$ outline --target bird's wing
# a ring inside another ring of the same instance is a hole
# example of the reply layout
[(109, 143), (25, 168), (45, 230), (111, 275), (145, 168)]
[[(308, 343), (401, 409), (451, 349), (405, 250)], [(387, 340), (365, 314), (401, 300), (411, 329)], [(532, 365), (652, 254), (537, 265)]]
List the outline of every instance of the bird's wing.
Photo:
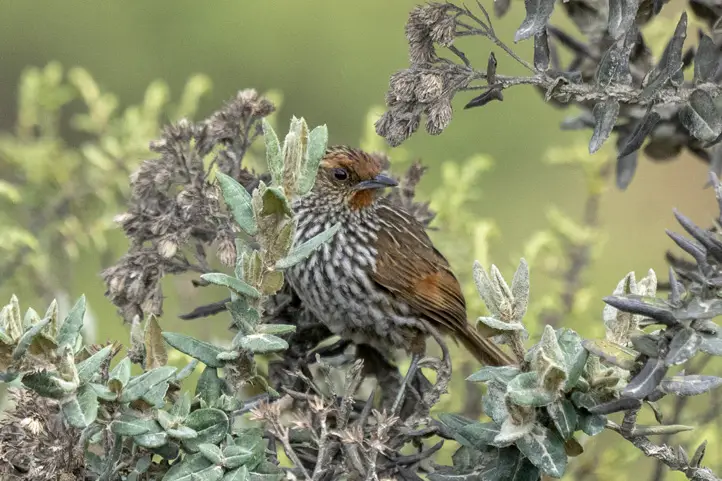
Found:
[(438, 323), (449, 331), (457, 333), (467, 329), (465, 301), (459, 283), (451, 271), (447, 260), (435, 249), (422, 224), (407, 212), (397, 207), (382, 203), (377, 208), (380, 225), (376, 246), (377, 254), (375, 271), (371, 273), (371, 279), (403, 300), (415, 311)]

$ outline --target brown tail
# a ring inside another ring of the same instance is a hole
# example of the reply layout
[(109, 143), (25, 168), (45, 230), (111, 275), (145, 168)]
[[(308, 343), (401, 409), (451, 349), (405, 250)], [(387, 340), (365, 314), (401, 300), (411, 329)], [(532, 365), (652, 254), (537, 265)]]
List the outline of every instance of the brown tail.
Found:
[(480, 362), (485, 365), (492, 366), (503, 366), (516, 364), (516, 361), (490, 339), (484, 337), (469, 324), (466, 329), (457, 334), (458, 338), (469, 352)]

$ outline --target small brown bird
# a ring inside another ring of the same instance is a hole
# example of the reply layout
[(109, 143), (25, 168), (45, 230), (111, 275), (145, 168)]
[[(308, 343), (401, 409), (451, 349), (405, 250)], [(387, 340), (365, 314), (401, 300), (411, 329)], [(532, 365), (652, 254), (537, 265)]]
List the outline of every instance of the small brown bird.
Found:
[(357, 344), (367, 344), (382, 353), (391, 353), (394, 348), (402, 348), (417, 358), (424, 353), (428, 325), (459, 340), (482, 363), (494, 366), (513, 364), (511, 358), (497, 345), (483, 336), (467, 322), (465, 301), (460, 286), (447, 261), (434, 247), (422, 224), (400, 206), (393, 205), (377, 194), (381, 189), (398, 185), (393, 179), (381, 174), (382, 169), (380, 159), (362, 151), (344, 147), (330, 147), (322, 160), (314, 187), (309, 195), (296, 201), (293, 206), (299, 220), (295, 242), (303, 242), (337, 223), (342, 224), (332, 239), (287, 272), (287, 279), (305, 305), (334, 333)]

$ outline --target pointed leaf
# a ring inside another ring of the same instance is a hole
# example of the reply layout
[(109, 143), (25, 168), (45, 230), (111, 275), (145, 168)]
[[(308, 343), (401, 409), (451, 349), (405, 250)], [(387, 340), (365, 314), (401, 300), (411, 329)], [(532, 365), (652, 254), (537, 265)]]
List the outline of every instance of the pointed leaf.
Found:
[(305, 259), (325, 243), (331, 239), (340, 228), (341, 224), (337, 223), (330, 228), (317, 235), (298, 246), (294, 246), (288, 256), (280, 260), (276, 264), (276, 269), (282, 270), (294, 266)]
[(680, 110), (679, 115), (680, 121), (689, 132), (695, 137), (700, 140), (710, 142), (715, 140), (722, 132), (722, 118), (710, 94), (703, 90), (695, 90), (690, 96), (687, 104)]
[(159, 384), (168, 380), (176, 371), (176, 367), (166, 366), (143, 373), (144, 374), (131, 378), (120, 394), (118, 401), (122, 403), (132, 402), (143, 397), (146, 393)]
[(561, 478), (565, 471), (567, 462), (567, 456), (565, 452), (563, 440), (554, 432), (542, 426), (537, 424), (532, 431), (517, 441), (517, 447), (529, 460), (543, 472), (551, 477)]
[(550, 60), (550, 52), (548, 36), (546, 27), (534, 35), (534, 66), (537, 71), (544, 72), (549, 68)]
[(198, 360), (207, 366), (215, 368), (221, 367), (225, 364), (217, 359), (218, 355), (224, 351), (224, 350), (212, 344), (182, 334), (169, 332), (164, 332), (163, 336), (167, 343), (176, 349)]
[(604, 302), (622, 311), (638, 314), (657, 320), (666, 325), (676, 325), (677, 323), (673, 310), (664, 300), (652, 297), (634, 295), (630, 294), (625, 296), (610, 296), (603, 298)]
[(95, 421), (97, 415), (99, 403), (98, 404), (97, 396), (92, 388), (86, 384), (79, 388), (76, 395), (68, 400), (64, 401), (61, 405), (61, 409), (64, 419), (72, 426), (79, 429), (84, 429)]
[(124, 357), (109, 373), (109, 380), (118, 380), (123, 387), (128, 383), (131, 375), (131, 362), (128, 357)]
[(137, 416), (131, 412), (127, 412), (120, 415), (120, 417), (112, 421), (110, 425), (110, 430), (112, 433), (124, 436), (133, 436), (145, 434), (149, 432), (158, 430), (157, 422), (155, 420), (141, 417), (139, 412)]
[(484, 366), (478, 371), (466, 378), (467, 381), (476, 382), (486, 382), (492, 380), (496, 380), (502, 383), (506, 384), (518, 375), (520, 371), (518, 367), (512, 366)]
[(283, 159), (281, 155), (281, 149), (279, 140), (276, 133), (271, 125), (266, 119), (262, 119), (262, 125), (266, 151), (266, 159), (269, 170), (271, 174), (273, 183), (278, 186), (281, 185), (283, 177)]
[(509, 382), (507, 386), (507, 396), (510, 401), (518, 405), (540, 407), (545, 406), (553, 402), (555, 398), (555, 394), (540, 387), (539, 382), (539, 374), (536, 372), (523, 373), (518, 375)]
[(698, 83), (703, 83), (713, 81), (716, 74), (719, 68), (720, 58), (720, 53), (718, 48), (710, 37), (701, 33), (697, 51), (694, 58), (694, 80)]
[(598, 339), (596, 340), (584, 340), (583, 345), (589, 352), (616, 366), (626, 370), (632, 370), (636, 365), (636, 360), (639, 356), (638, 352), (610, 341)]
[(209, 273), (201, 275), (202, 279), (212, 284), (223, 286), (227, 287), (237, 294), (244, 295), (253, 299), (257, 299), (260, 297), (260, 293), (253, 287), (241, 280), (223, 273)]
[(251, 202), (251, 196), (244, 187), (239, 184), (235, 179), (217, 170), (216, 173), (216, 178), (222, 190), (224, 199), (236, 223), (249, 235), (255, 235), (258, 229)]
[(221, 465), (223, 461), (223, 455), (221, 449), (217, 446), (213, 444), (204, 443), (198, 445), (198, 449), (201, 454), (212, 463), (217, 465)]
[(665, 358), (666, 365), (678, 365), (684, 363), (696, 354), (702, 342), (702, 337), (694, 330), (690, 328), (683, 328), (675, 334), (670, 343), (668, 352)]
[(664, 377), (668, 369), (663, 360), (659, 359), (649, 358), (642, 369), (627, 385), (622, 394), (623, 396), (638, 399), (643, 399), (654, 391)]
[(242, 466), (232, 471), (227, 471), (223, 477), (222, 481), (247, 481), (249, 475), (248, 470), (246, 466)]
[(147, 318), (144, 334), (145, 356), (145, 363), (144, 368), (147, 370), (165, 366), (168, 360), (168, 356), (162, 335), (162, 331), (155, 316), (151, 315)]
[(57, 345), (61, 348), (64, 346), (68, 346), (74, 348), (83, 325), (83, 321), (86, 308), (86, 299), (83, 294), (76, 303), (65, 318), (59, 330), (56, 340)]
[(240, 341), (240, 347), (254, 353), (264, 353), (281, 351), (289, 348), (288, 342), (281, 338), (270, 334), (252, 334), (242, 338)]
[(303, 162), (297, 185), (297, 190), (300, 195), (305, 195), (313, 188), (320, 162), (326, 150), (328, 141), (328, 130), (326, 124), (315, 128), (310, 132), (306, 157)]
[(526, 17), (517, 31), (514, 40), (516, 42), (526, 39), (542, 31), (546, 26), (553, 12), (555, 0), (525, 0)]
[(202, 455), (198, 454), (185, 457), (182, 461), (174, 464), (163, 477), (161, 481), (218, 481), (222, 479), (223, 475), (223, 468), (219, 466), (215, 466)]
[(197, 382), (195, 394), (205, 401), (207, 405), (212, 406), (220, 397), (222, 393), (224, 381), (219, 377), (216, 368), (206, 367), (200, 376)]
[(292, 333), (296, 331), (296, 326), (292, 325), (280, 324), (261, 324), (257, 326), (257, 331), (260, 333), (265, 334), (282, 335)]
[(36, 336), (38, 336), (45, 326), (49, 323), (50, 319), (44, 319), (31, 327), (22, 335), (18, 341), (17, 345), (13, 352), (12, 356), (14, 360), (19, 360), (24, 356)]
[(670, 378), (661, 380), (659, 388), (662, 392), (679, 396), (690, 396), (702, 394), (716, 388), (722, 384), (722, 378), (714, 376), (700, 375), (690, 375), (686, 376), (674, 376)]
[(67, 382), (60, 379), (55, 375), (44, 371), (34, 371), (36, 372), (25, 373), (22, 377), (22, 383), (26, 388), (31, 389), (43, 397), (54, 399), (61, 399), (67, 396), (70, 392), (65, 388), (69, 387)]
[(566, 328), (561, 328), (556, 332), (558, 344), (563, 352), (567, 375), (567, 379), (564, 386), (564, 391), (568, 392), (575, 387), (584, 369), (588, 356), (588, 352), (583, 346), (581, 337), (577, 333), (570, 329)]
[(594, 153), (599, 150), (611, 133), (615, 125), (619, 111), (619, 102), (611, 98), (598, 102), (593, 109), (593, 114), (595, 122), (594, 131), (589, 146), (589, 153)]
[(635, 127), (631, 134), (625, 138), (625, 142), (623, 147), (619, 149), (618, 155), (618, 159), (626, 156), (638, 150), (644, 142), (644, 140), (651, 132), (661, 118), (659, 114), (650, 110), (645, 115), (639, 123)]
[(595, 81), (597, 86), (602, 89), (605, 89), (615, 85), (628, 85), (632, 83), (632, 78), (629, 63), (629, 58), (633, 47), (636, 42), (636, 36), (630, 31), (626, 36), (612, 43), (602, 56), (599, 62), (595, 75)]
[(647, 100), (653, 96), (671, 79), (679, 73), (683, 66), (682, 55), (682, 50), (684, 42), (686, 38), (687, 20), (687, 13), (683, 12), (672, 37), (669, 41), (661, 57), (658, 65), (652, 70), (648, 76), (648, 81), (640, 96), (640, 100)]
[(570, 438), (576, 429), (578, 421), (578, 416), (575, 408), (569, 399), (560, 399), (562, 400), (550, 404), (546, 406), (547, 411), (553, 422), (558, 432), (565, 441)]
[(109, 345), (75, 366), (78, 372), (78, 376), (81, 382), (87, 382), (91, 381), (94, 375), (99, 373), (101, 366), (107, 359), (113, 349), (113, 345)]
[(229, 428), (229, 420), (227, 415), (223, 411), (216, 409), (208, 408), (195, 410), (187, 417), (184, 424), (197, 432), (198, 436), (194, 439), (184, 440), (183, 446), (192, 452), (197, 450), (199, 445), (205, 443), (216, 444), (224, 440)]
[(602, 432), (606, 426), (607, 420), (605, 416), (600, 414), (591, 414), (579, 413), (579, 420), (578, 429), (583, 431), (586, 434), (590, 436), (594, 436)]
[(614, 38), (618, 38), (626, 33), (630, 28), (634, 22), (637, 13), (638, 5), (636, 0), (609, 0), (608, 28), (607, 28), (610, 35)]

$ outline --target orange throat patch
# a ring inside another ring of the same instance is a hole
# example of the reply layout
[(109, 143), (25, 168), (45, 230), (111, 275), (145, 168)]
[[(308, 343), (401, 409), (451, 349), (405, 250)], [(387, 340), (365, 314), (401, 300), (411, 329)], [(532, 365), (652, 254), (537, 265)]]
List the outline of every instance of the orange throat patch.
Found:
[(374, 199), (374, 192), (370, 189), (366, 189), (354, 193), (351, 197), (349, 201), (349, 205), (351, 209), (355, 210), (359, 210), (365, 208), (369, 206), (373, 203)]

